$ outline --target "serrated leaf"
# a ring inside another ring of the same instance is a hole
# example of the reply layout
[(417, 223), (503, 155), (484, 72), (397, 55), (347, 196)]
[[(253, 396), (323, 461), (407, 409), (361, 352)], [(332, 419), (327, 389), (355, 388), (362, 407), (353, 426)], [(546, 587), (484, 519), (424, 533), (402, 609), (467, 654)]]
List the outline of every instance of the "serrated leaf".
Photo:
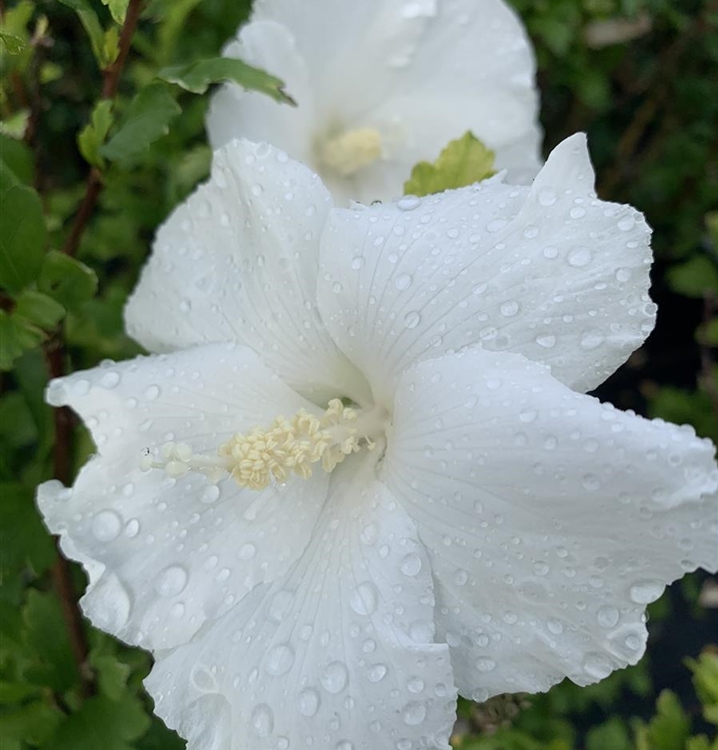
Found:
[(65, 308), (55, 300), (43, 293), (31, 290), (23, 290), (16, 301), (15, 314), (22, 316), (41, 328), (48, 330), (53, 329), (65, 315)]
[(24, 632), (24, 641), (33, 657), (33, 664), (24, 670), (28, 683), (46, 686), (57, 692), (62, 693), (75, 685), (78, 679), (77, 669), (74, 660), (65, 623), (59, 602), (53, 593), (42, 593), (31, 588), (28, 592), (27, 602), (23, 610)]
[(277, 101), (294, 105), (294, 101), (284, 90), (284, 84), (282, 80), (260, 69), (234, 58), (217, 57), (196, 61), (190, 64), (165, 68), (157, 75), (161, 79), (180, 86), (187, 91), (199, 94), (205, 93), (211, 84), (229, 81), (234, 82), (246, 89), (262, 93)]
[(47, 239), (47, 232), (40, 199), (36, 192), (31, 188), (21, 184), (17, 177), (1, 159), (0, 162), (0, 228), (0, 285), (12, 293), (17, 293), (36, 278), (41, 266)]
[(6, 371), (11, 369), (15, 360), (25, 353), (41, 345), (46, 338), (43, 331), (21, 316), (14, 314), (9, 314), (0, 309), (0, 370)]
[(413, 168), (410, 179), (404, 184), (404, 194), (409, 195), (424, 196), (466, 186), (485, 179), (495, 174), (494, 165), (494, 153), (469, 131), (461, 138), (451, 141), (443, 150), (434, 163), (420, 162)]
[(34, 502), (34, 491), (18, 483), (1, 483), (0, 488), (0, 521), (0, 575), (15, 575), (29, 563), (36, 574), (40, 575), (47, 570), (55, 559), (55, 548), (50, 536), (42, 523)]
[(33, 747), (43, 747), (47, 738), (54, 734), (63, 717), (60, 711), (43, 701), (36, 701), (15, 709), (0, 713), (0, 737), (2, 737), (2, 749), (6, 748), (6, 742), (26, 742)]
[(0, 38), (3, 41), (5, 48), (10, 55), (17, 55), (22, 52), (26, 45), (24, 41), (19, 37), (11, 33), (0, 31)]
[(104, 655), (90, 654), (90, 662), (96, 672), (100, 690), (102, 694), (113, 700), (119, 700), (125, 692), (128, 678), (131, 671), (130, 667), (122, 662), (120, 662), (114, 654), (102, 654)]
[(118, 129), (109, 142), (100, 148), (100, 154), (111, 161), (128, 161), (143, 154), (152, 143), (168, 132), (170, 122), (182, 111), (165, 84), (157, 83), (143, 88), (135, 97), (129, 106)]
[(104, 68), (106, 64), (103, 47), (104, 39), (104, 32), (97, 16), (88, 0), (58, 0), (64, 5), (74, 10), (79, 18), (90, 40), (92, 51), (100, 67)]
[(101, 100), (95, 105), (89, 122), (78, 136), (78, 146), (81, 153), (88, 163), (99, 168), (104, 168), (104, 161), (100, 154), (100, 148), (105, 141), (113, 121), (112, 110), (112, 102), (108, 100)]
[(129, 0), (102, 0), (102, 3), (109, 9), (113, 19), (120, 27), (124, 22), (127, 9), (129, 4)]
[(609, 748), (612, 750), (632, 750), (633, 746), (627, 726), (621, 719), (615, 717), (602, 724), (589, 730), (586, 739), (586, 750), (605, 750)]
[(95, 272), (84, 264), (75, 259), (57, 251), (50, 251), (45, 257), (38, 279), (38, 289), (51, 297), (69, 311), (79, 310), (84, 304), (93, 297), (97, 289), (98, 282)]
[(647, 739), (651, 750), (683, 750), (690, 731), (690, 722), (683, 709), (676, 695), (667, 689), (660, 694), (656, 704), (657, 710), (656, 716), (652, 719), (647, 728)]
[(703, 706), (704, 718), (711, 723), (718, 725), (718, 654), (705, 649), (697, 660), (691, 659), (686, 661), (693, 674), (693, 683), (697, 694)]
[(93, 697), (85, 701), (79, 710), (71, 715), (58, 729), (54, 736), (49, 739), (45, 746), (45, 750), (115, 750), (133, 750), (131, 742), (144, 734), (151, 722), (138, 698), (126, 694), (121, 700), (114, 701), (104, 696)]

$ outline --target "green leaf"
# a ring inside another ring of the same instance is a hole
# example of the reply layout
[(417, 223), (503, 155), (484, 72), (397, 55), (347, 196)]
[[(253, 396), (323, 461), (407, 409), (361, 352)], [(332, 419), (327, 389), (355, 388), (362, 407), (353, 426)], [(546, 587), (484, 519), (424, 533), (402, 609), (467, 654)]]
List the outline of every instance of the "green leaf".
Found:
[(690, 731), (690, 722), (683, 709), (676, 695), (667, 689), (660, 694), (656, 704), (657, 714), (648, 725), (646, 734), (649, 746), (653, 750), (683, 750)]
[(40, 291), (50, 296), (69, 311), (77, 311), (96, 294), (98, 282), (95, 272), (84, 264), (77, 260), (55, 250), (49, 252), (46, 256), (39, 274), (38, 285)]
[(92, 8), (88, 0), (59, 0), (62, 4), (75, 10), (90, 40), (92, 51), (100, 67), (103, 68), (108, 64), (104, 57), (104, 32), (96, 14)]
[(117, 131), (106, 145), (100, 147), (100, 154), (111, 161), (128, 161), (143, 154), (152, 143), (169, 131), (169, 124), (182, 110), (165, 84), (157, 83), (143, 88), (135, 97), (129, 106)]
[(34, 161), (32, 152), (29, 147), (19, 140), (4, 134), (0, 134), (0, 155), (6, 167), (10, 169), (17, 181), (27, 185), (32, 185), (34, 174)]
[(603, 724), (592, 728), (588, 733), (586, 739), (586, 750), (605, 750), (609, 748), (612, 750), (632, 750), (633, 747), (628, 729), (625, 724), (621, 719), (614, 717)]
[(79, 710), (71, 715), (59, 728), (55, 734), (44, 746), (45, 750), (117, 750), (133, 750), (131, 742), (143, 735), (151, 723), (139, 699), (126, 694), (121, 700), (114, 701), (104, 696), (97, 696), (85, 701)]
[(128, 678), (132, 669), (126, 664), (120, 662), (114, 654), (107, 654), (99, 655), (96, 653), (90, 653), (90, 662), (96, 672), (101, 693), (114, 700), (119, 700), (125, 692)]
[(714, 724), (718, 725), (718, 654), (705, 650), (697, 660), (689, 659), (686, 662), (693, 674), (693, 683), (697, 694), (703, 706), (705, 719)]
[(487, 178), (495, 174), (494, 165), (494, 153), (469, 131), (464, 136), (448, 144), (434, 163), (420, 162), (413, 168), (411, 176), (404, 186), (404, 193), (409, 195), (423, 196), (469, 185)]
[(685, 262), (672, 268), (668, 272), (668, 281), (673, 290), (687, 297), (701, 298), (707, 293), (713, 293), (718, 287), (718, 269), (708, 256), (698, 255)]
[(100, 154), (100, 148), (104, 143), (113, 121), (112, 110), (112, 102), (108, 100), (101, 100), (96, 105), (93, 111), (89, 122), (78, 135), (78, 146), (81, 153), (88, 163), (99, 168), (104, 168), (104, 161)]
[(109, 8), (111, 14), (113, 19), (118, 25), (122, 25), (124, 22), (127, 9), (129, 4), (129, 0), (102, 0), (102, 3)]
[(33, 655), (33, 664), (24, 670), (28, 683), (46, 686), (57, 692), (62, 693), (75, 685), (78, 679), (78, 675), (69, 640), (67, 629), (58, 600), (52, 593), (42, 593), (31, 588), (28, 592), (27, 602), (23, 611), (23, 618), (25, 626), (24, 635), (24, 642)]
[(55, 559), (55, 549), (50, 536), (41, 521), (34, 502), (34, 491), (18, 483), (1, 483), (0, 488), (0, 522), (0, 572), (2, 576), (16, 574), (29, 563), (38, 575), (47, 570)]
[(31, 188), (21, 184), (15, 175), (4, 162), (0, 159), (0, 225), (3, 229), (0, 233), (0, 285), (12, 293), (16, 293), (36, 278), (41, 266), (47, 239), (47, 232), (40, 199), (36, 192)]
[[(43, 701), (36, 701), (31, 703), (0, 714), (0, 736), (2, 740), (1, 747), (5, 750), (7, 742), (27, 742), (33, 747), (45, 747), (45, 742), (56, 730), (62, 719), (62, 713)], [(19, 745), (18, 747), (25, 747), (28, 745)]]
[(152, 717), (152, 724), (148, 732), (139, 740), (135, 744), (136, 750), (185, 750), (187, 744), (175, 732), (169, 729), (157, 717)]
[(65, 315), (65, 308), (52, 298), (40, 292), (25, 289), (16, 300), (15, 314), (20, 315), (41, 328), (48, 330), (53, 329)]
[(0, 371), (10, 370), (15, 360), (27, 351), (31, 350), (41, 345), (45, 338), (43, 331), (21, 316), (14, 314), (9, 314), (0, 309)]
[(26, 45), (24, 41), (19, 37), (8, 32), (0, 31), (0, 37), (1, 38), (9, 55), (16, 55), (22, 52)]
[(260, 69), (234, 58), (217, 57), (196, 61), (190, 64), (170, 67), (161, 70), (157, 77), (170, 83), (176, 84), (188, 91), (199, 94), (205, 93), (211, 84), (227, 81), (235, 82), (246, 89), (262, 93), (277, 101), (294, 105), (294, 101), (284, 90), (282, 80)]

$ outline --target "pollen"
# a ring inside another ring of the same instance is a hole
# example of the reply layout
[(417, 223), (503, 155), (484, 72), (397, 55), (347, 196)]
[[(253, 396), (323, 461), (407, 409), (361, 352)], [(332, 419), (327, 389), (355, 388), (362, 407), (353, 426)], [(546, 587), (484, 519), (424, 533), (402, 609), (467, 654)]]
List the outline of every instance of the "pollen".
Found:
[(349, 177), (378, 160), (382, 155), (382, 146), (381, 135), (377, 130), (370, 128), (361, 128), (343, 132), (322, 142), (317, 149), (319, 161), (325, 167), (343, 177)]
[(254, 427), (247, 433), (237, 433), (219, 447), (216, 456), (194, 454), (189, 445), (182, 443), (168, 443), (163, 446), (158, 461), (148, 449), (140, 461), (142, 470), (162, 469), (172, 478), (179, 478), (191, 471), (204, 474), (214, 482), (228, 474), (238, 485), (259, 491), (274, 483), (285, 483), (292, 473), (306, 480), (312, 475), (314, 465), (320, 463), (324, 472), (330, 472), (348, 456), (365, 448), (372, 451), (377, 444), (371, 437), (383, 428), (384, 411), (376, 409), (366, 413), (344, 406), (340, 399), (333, 399), (324, 414), (319, 417), (301, 409), (290, 420), (280, 416), (267, 428)]

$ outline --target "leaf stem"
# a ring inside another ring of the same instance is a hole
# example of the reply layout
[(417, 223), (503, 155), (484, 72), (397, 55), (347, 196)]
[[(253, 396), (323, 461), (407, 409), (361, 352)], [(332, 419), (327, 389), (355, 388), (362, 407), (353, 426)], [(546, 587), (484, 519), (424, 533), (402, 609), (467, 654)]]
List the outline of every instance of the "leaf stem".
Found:
[[(54, 586), (60, 603), (79, 677), (82, 697), (91, 697), (96, 690), (94, 677), (88, 663), (89, 648), (82, 616), (78, 604), (72, 581), (70, 565), (57, 546), (57, 558), (51, 571)], [(71, 485), (72, 473), (72, 459), (71, 450), (74, 419), (72, 413), (65, 407), (55, 409), (53, 414), (55, 438), (53, 453), (53, 476), (67, 486)], [(60, 339), (55, 337), (45, 346), (45, 354), (49, 374), (52, 379), (64, 375), (64, 351)]]
[[(116, 59), (104, 72), (104, 78), (101, 93), (101, 98), (107, 100), (114, 100), (138, 21), (145, 0), (130, 0), (119, 40), (119, 51)], [(87, 177), (85, 194), (82, 201), (62, 250), (66, 254), (72, 256), (76, 254), (81, 238), (94, 211), (99, 196), (104, 185), (101, 172), (93, 166)]]

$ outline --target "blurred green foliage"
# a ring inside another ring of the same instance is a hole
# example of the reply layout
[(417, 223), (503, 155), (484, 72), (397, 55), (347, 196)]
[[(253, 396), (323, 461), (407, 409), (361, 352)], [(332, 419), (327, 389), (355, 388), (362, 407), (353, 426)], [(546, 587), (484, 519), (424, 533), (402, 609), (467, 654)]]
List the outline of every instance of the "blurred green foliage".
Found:
[[(159, 223), (208, 174), (210, 155), (203, 129), (207, 98), (197, 93), (228, 77), (280, 99), (287, 99), (279, 81), (246, 66), (217, 61), (222, 46), (250, 12), (250, 0), (149, 0), (144, 7), (116, 93), (102, 96), (119, 51), (129, 0), (23, 0), (0, 3), (0, 607), (0, 745), (3, 750), (179, 750), (185, 744), (154, 718), (141, 682), (151, 666), (149, 656), (123, 646), (85, 623), (68, 628), (68, 580), (33, 505), (34, 485), (58, 473), (58, 450), (73, 473), (93, 449), (85, 432), (45, 406), (42, 394), (50, 374), (92, 366), (104, 359), (133, 357), (139, 350), (123, 333), (121, 313)], [(587, 130), (603, 198), (635, 204), (655, 229), (654, 295), (661, 305), (657, 333), (607, 385), (602, 394), (619, 405), (694, 426), (699, 433), (718, 440), (718, 375), (712, 350), (718, 342), (718, 6), (710, 0), (512, 0), (536, 44), (548, 148), (573, 131)], [(718, 658), (707, 650), (689, 663), (695, 690), (659, 691), (663, 677), (645, 661), (584, 690), (565, 682), (540, 697), (497, 699), (480, 707), (462, 701), (455, 744), (469, 750), (717, 750)], [(702, 580), (693, 576), (651, 608), (651, 653), (672, 622), (698, 622), (707, 616), (697, 602)], [(73, 241), (73, 221), (93, 183), (100, 198), (74, 253), (62, 253)], [(73, 566), (69, 583), (78, 593), (85, 586), (82, 573)], [(57, 434), (74, 436), (58, 447)]]

